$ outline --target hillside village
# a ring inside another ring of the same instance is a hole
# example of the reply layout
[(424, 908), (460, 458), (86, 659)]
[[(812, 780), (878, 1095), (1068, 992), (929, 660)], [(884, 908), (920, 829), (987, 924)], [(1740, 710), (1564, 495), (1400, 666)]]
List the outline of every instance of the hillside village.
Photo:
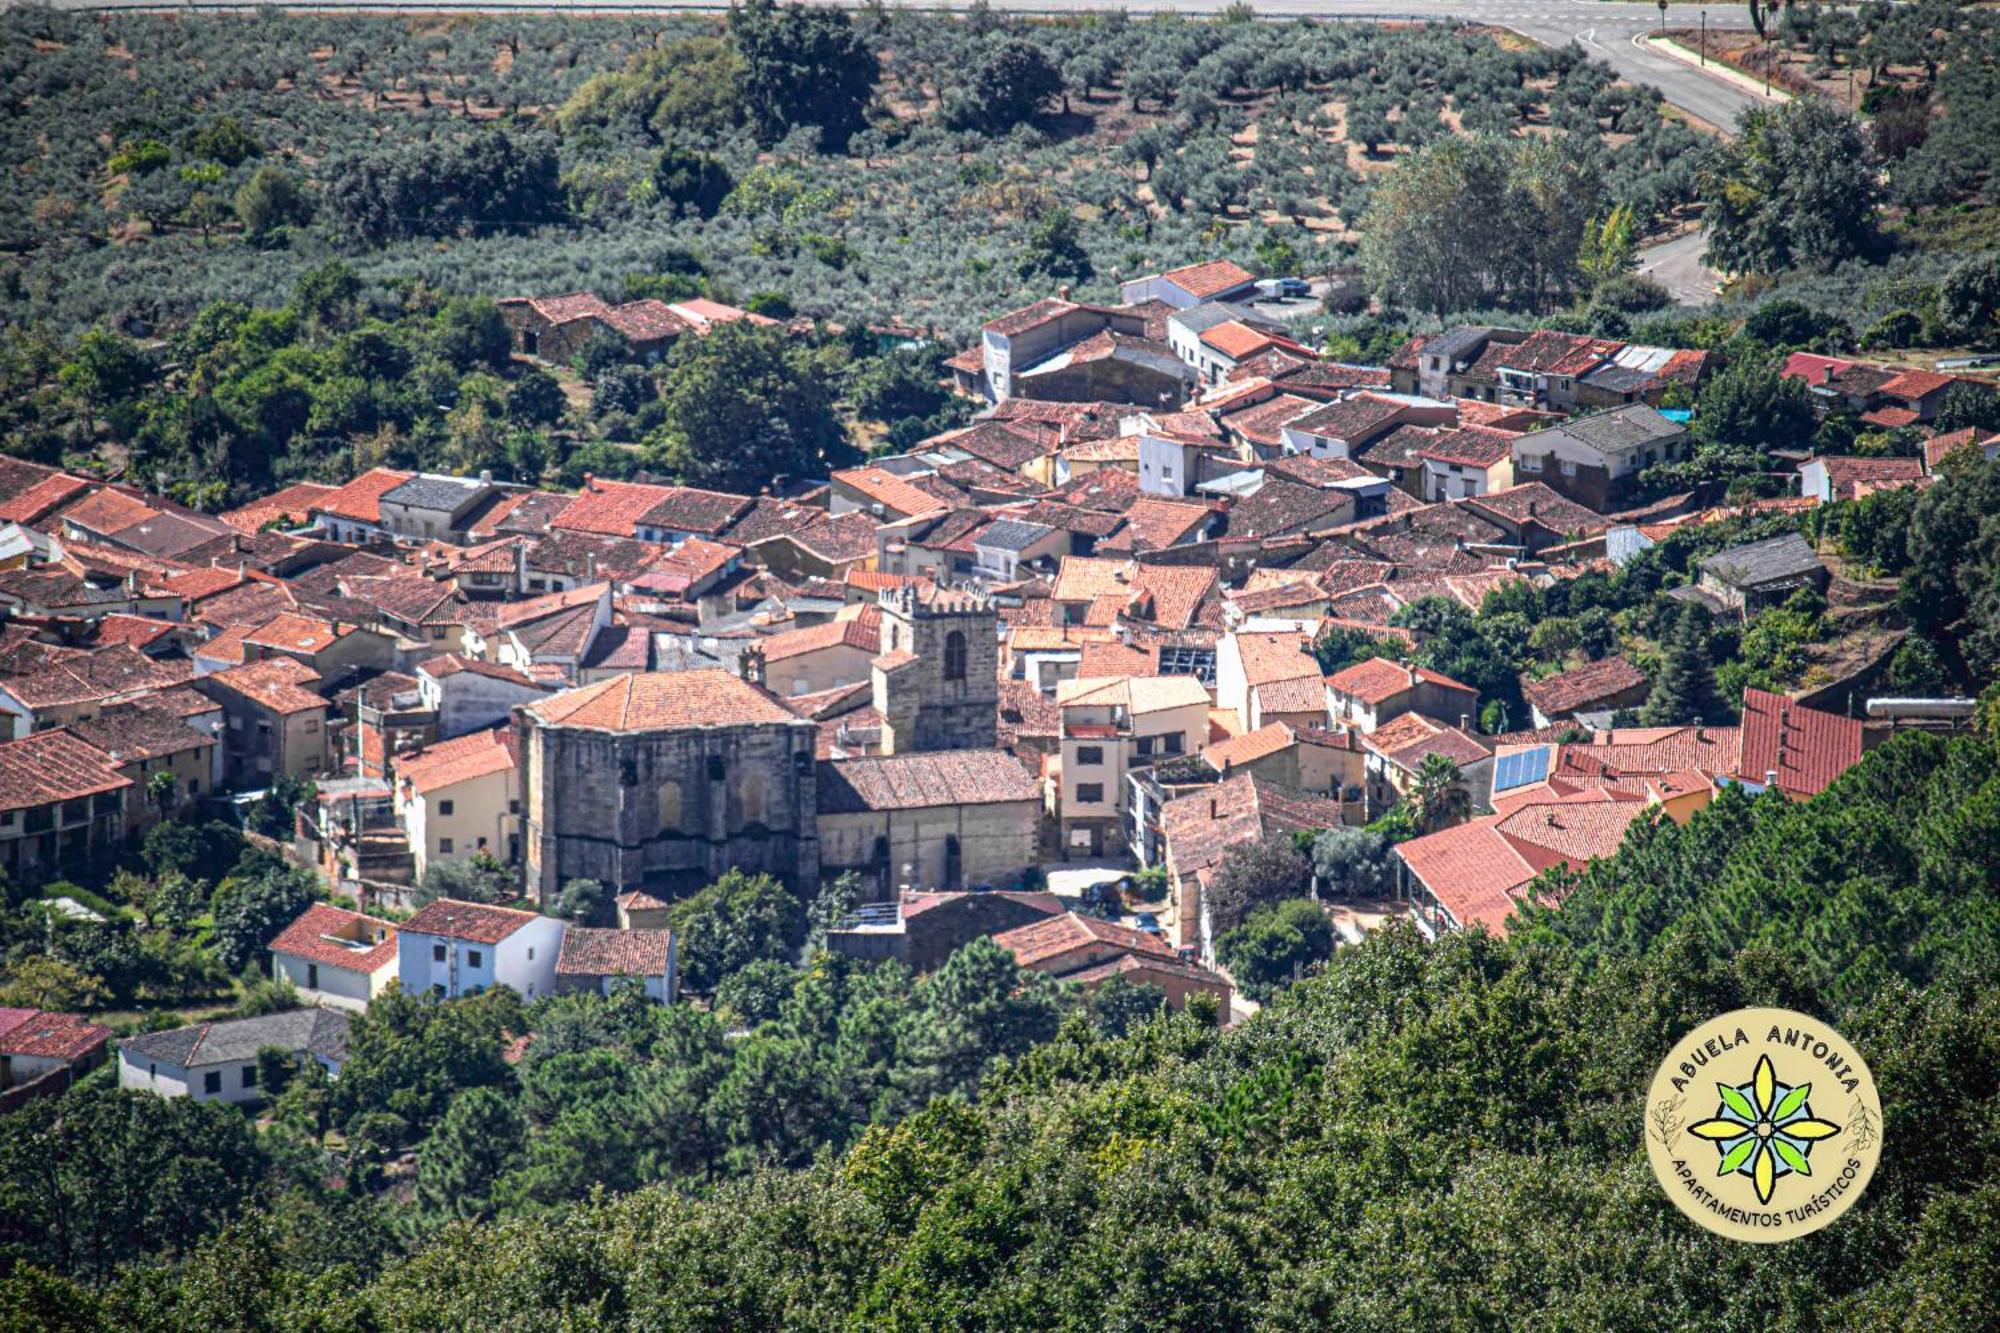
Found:
[[(1795, 524), (1811, 507), (1931, 482), (1955, 458), (2000, 455), (2000, 435), (1928, 429), (1954, 377), (1798, 353), (1784, 365), (1824, 410), (1930, 434), (1921, 457), (1798, 457), (1790, 497), (1726, 503), (1711, 487), (1641, 498), (1640, 474), (1691, 453), (1688, 398), (1715, 369), (1711, 353), (1554, 332), (1466, 326), (1412, 339), (1383, 366), (1325, 360), (1255, 312), (1256, 275), (1215, 261), (1128, 282), (1120, 306), (1051, 297), (997, 318), (946, 369), (979, 416), (905, 451), (751, 495), (586, 476), (576, 493), (381, 468), (208, 515), (131, 484), (0, 458), (0, 869), (19, 884), (92, 879), (163, 822), (284, 801), (267, 843), (314, 873), (322, 898), (264, 938), (270, 973), (309, 1007), (122, 1041), (121, 1083), (164, 1093), (254, 1101), (259, 1050), (275, 1045), (338, 1071), (348, 1018), (388, 988), (451, 997), (505, 985), (525, 999), (633, 985), (658, 1002), (684, 1001), (672, 907), (727, 873), (768, 874), (803, 900), (842, 887), (823, 948), (926, 970), (983, 936), (1028, 968), (1089, 990), (1116, 980), (1231, 1015), (1252, 1007), (1217, 946), (1246, 908), (1217, 886), (1246, 847), (1312, 846), (1331, 829), (1383, 832), (1388, 873), (1359, 896), (1318, 874), (1305, 886), (1345, 941), (1400, 916), (1430, 936), (1479, 927), (1498, 935), (1551, 871), (1611, 856), (1637, 821), (1686, 820), (1727, 786), (1812, 797), (1884, 734), (1861, 709), (1880, 660), (1803, 698), (1745, 685), (1717, 716), (1659, 717), (1660, 681), (1606, 639), (1564, 647), (1503, 697), (1423, 663), (1445, 613), (1609, 577), (1673, 535), (1761, 518), (1791, 527), (1708, 554), (1671, 595), (1738, 621), (1847, 583)], [(643, 358), (751, 314), (713, 302), (611, 304), (584, 293), (501, 301), (519, 359), (562, 358), (609, 334)], [(71, 1015), (17, 1010), (0, 1038), (16, 1085), (106, 1059), (108, 1030)], [(603, 892), (581, 912), (564, 904), (579, 881)]]

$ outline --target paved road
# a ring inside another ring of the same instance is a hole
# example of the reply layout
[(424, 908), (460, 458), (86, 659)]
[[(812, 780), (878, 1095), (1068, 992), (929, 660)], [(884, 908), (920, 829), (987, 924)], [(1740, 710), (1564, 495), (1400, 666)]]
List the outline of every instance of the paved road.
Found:
[[(1464, 20), (1507, 27), (1544, 44), (1558, 46), (1573, 40), (1631, 80), (1656, 85), (1670, 102), (1711, 123), (1728, 129), (1738, 114), (1758, 100), (1755, 96), (1645, 48), (1634, 40), (1660, 24), (1655, 5), (1605, 0), (1295, 0), (1251, 0), (1260, 14), (1276, 18)], [(391, 0), (318, 0), (297, 7), (319, 10), (425, 10), (654, 11), (727, 8), (727, 0), (683, 0), (679, 3), (648, 3), (642, 0), (425, 0), (404, 4)], [(1073, 13), (1117, 9), (1141, 15), (1160, 10), (1189, 14), (1217, 12), (1232, 0), (990, 0), (994, 10)], [(129, 9), (155, 10), (253, 8), (230, 3), (180, 5), (153, 0), (47, 0), (54, 8), (86, 10)], [(1747, 28), (1747, 6), (1719, 4), (1707, 12), (1710, 27)], [(1697, 22), (1695, 8), (1684, 4), (1674, 16), (1676, 25)], [(958, 0), (945, 0), (925, 8), (964, 8)]]
[(1677, 304), (1688, 306), (1706, 305), (1714, 299), (1714, 289), (1720, 281), (1720, 275), (1701, 261), (1706, 239), (1701, 231), (1692, 231), (1682, 236), (1642, 249), (1639, 253), (1639, 271), (1652, 277), (1665, 287)]

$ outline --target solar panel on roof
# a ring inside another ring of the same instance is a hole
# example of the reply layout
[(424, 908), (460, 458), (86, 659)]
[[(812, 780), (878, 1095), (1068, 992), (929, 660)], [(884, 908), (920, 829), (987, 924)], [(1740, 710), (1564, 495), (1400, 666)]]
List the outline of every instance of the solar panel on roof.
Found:
[(1547, 746), (1503, 756), (1496, 764), (1493, 788), (1496, 793), (1544, 781), (1548, 774), (1550, 753)]

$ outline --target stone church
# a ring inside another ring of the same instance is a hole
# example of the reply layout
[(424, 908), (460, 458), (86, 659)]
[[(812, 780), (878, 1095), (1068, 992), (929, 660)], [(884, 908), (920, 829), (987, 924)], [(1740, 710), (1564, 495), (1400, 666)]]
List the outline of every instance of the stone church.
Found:
[(672, 898), (711, 882), (730, 868), (769, 873), (807, 894), (817, 886), (819, 865), (813, 722), (797, 717), (766, 692), (722, 669), (624, 675), (523, 706), (514, 712), (522, 786), (525, 891), (547, 906), (572, 878), (594, 878), (618, 894), (642, 889)]

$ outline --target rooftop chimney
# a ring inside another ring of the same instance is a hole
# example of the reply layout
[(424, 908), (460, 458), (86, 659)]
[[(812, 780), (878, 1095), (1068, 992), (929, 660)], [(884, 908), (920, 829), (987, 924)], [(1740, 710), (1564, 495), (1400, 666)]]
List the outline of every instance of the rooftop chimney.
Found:
[(1774, 768), (1773, 770), (1766, 770), (1765, 777), (1765, 783), (1767, 787), (1777, 787), (1778, 773)]
[(1822, 368), (1822, 384), (1829, 385), (1832, 383), (1834, 376), (1834, 370), (1832, 365), (1827, 365)]
[(1067, 301), (1071, 298), (1071, 288), (1068, 284), (1064, 284), (1058, 287), (1058, 295), (1060, 300)]
[(490, 485), (493, 479), (490, 469), (482, 469), (478, 475), (479, 482), (483, 485)]
[(1459, 726), (1460, 730), (1469, 732), (1471, 721), (1470, 715), (1462, 712), (1459, 717)]
[(1218, 818), (1218, 804), (1216, 799), (1212, 796), (1210, 802), (1210, 819)]

